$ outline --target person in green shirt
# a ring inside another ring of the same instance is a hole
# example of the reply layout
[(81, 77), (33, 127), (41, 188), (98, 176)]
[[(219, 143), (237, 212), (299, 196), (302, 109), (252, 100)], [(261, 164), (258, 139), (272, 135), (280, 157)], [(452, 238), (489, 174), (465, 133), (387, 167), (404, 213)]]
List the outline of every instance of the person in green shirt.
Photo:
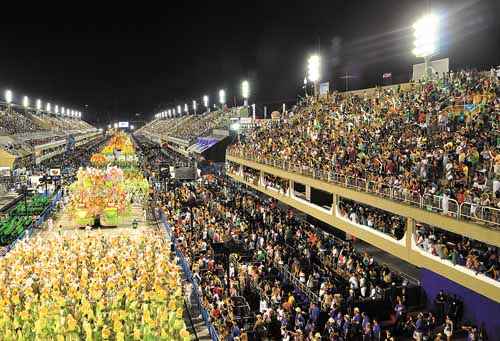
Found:
[(267, 257), (267, 252), (266, 254), (265, 250), (260, 249), (262, 250), (259, 250), (257, 256), (257, 260), (260, 262), (265, 262)]

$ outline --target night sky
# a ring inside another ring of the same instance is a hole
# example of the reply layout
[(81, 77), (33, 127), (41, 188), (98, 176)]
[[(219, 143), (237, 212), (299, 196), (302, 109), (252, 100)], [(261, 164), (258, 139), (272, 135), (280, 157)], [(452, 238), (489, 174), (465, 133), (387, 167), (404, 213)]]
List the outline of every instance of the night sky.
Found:
[(411, 54), (413, 41), (411, 25), (426, 10), (429, 2), (432, 10), (441, 17), (440, 53), (436, 58), (449, 56), (452, 68), (471, 66), (484, 69), (500, 63), (500, 1), (491, 0), (473, 1), (450, 0), (446, 1), (329, 1), (259, 1), (244, 8), (240, 0), (228, 5), (212, 1), (201, 4), (194, 2), (162, 2), (165, 6), (154, 8), (145, 2), (128, 5), (123, 2), (112, 7), (84, 7), (79, 3), (68, 3), (64, 13), (59, 14), (52, 8), (29, 11), (18, 9), (20, 15), (3, 13), (1, 22), (0, 71), (0, 89), (11, 88), (18, 102), (26, 95), (82, 111), (85, 119), (102, 127), (115, 120), (150, 119), (158, 111), (197, 99), (200, 104), (202, 95), (208, 94), (213, 104), (219, 88), (226, 88), (228, 103), (240, 102), (240, 82), (245, 78), (251, 82), (251, 102), (272, 107), (295, 100), (301, 92), (308, 55), (319, 51), (323, 59), (322, 81), (332, 81), (334, 87), (344, 89), (345, 83), (339, 77), (347, 72), (355, 77), (350, 82), (350, 88), (360, 88), (382, 83), (381, 73), (392, 72), (394, 82), (409, 80), (412, 63), (422, 62)]

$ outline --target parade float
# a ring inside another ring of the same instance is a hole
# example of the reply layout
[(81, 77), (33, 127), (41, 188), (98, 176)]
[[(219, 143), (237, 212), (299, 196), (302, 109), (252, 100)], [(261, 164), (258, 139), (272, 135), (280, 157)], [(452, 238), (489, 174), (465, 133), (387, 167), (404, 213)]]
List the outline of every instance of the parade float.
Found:
[(119, 167), (111, 166), (104, 169), (92, 168), (80, 169), (77, 174), (77, 180), (70, 186), (71, 200), (71, 209), (74, 222), (79, 226), (94, 225), (96, 218), (100, 218), (100, 222), (102, 226), (116, 226), (125, 218), (130, 214), (130, 206), (125, 189), (123, 172)]
[(129, 135), (119, 132), (113, 135), (105, 146), (98, 153), (94, 153), (90, 158), (90, 162), (93, 167), (100, 168), (110, 165), (118, 166), (123, 168), (136, 166), (138, 161), (133, 143)]
[(137, 159), (132, 142), (127, 134), (117, 133), (111, 138), (109, 142), (100, 152), (93, 155), (90, 160), (93, 167), (81, 168), (77, 174), (77, 180), (70, 186), (71, 198), (70, 208), (73, 221), (78, 226), (94, 225), (98, 219), (101, 226), (117, 226), (130, 216), (132, 203), (142, 202), (148, 192), (149, 184), (137, 167)]

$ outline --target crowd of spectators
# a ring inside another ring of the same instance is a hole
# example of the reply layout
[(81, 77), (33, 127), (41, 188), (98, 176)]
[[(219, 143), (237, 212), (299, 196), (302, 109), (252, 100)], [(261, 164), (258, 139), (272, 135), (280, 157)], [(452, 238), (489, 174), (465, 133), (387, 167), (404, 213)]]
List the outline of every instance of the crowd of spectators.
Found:
[(221, 110), (196, 115), (188, 115), (179, 117), (153, 120), (138, 131), (157, 135), (168, 136), (184, 140), (191, 141), (210, 132), (212, 129), (222, 127), (227, 128), (229, 127), (230, 117), (234, 114), (230, 111), (219, 111)]
[(4, 134), (9, 135), (20, 133), (31, 132), (42, 130), (42, 128), (38, 125), (27, 115), (15, 112), (12, 108), (6, 108), (0, 111), (0, 134)]
[(405, 231), (405, 220), (402, 216), (393, 215), (385, 211), (362, 204), (343, 198), (339, 198), (339, 212), (340, 216), (350, 220), (354, 223), (363, 225), (377, 230), (383, 233), (390, 235), (399, 241), (403, 238)]
[(67, 132), (69, 130), (81, 130), (94, 128), (93, 126), (83, 120), (46, 114), (39, 114), (21, 113), (16, 111), (12, 108), (4, 108), (0, 110), (0, 134), (14, 135), (18, 134), (38, 132), (46, 130)]
[[(489, 75), (471, 70), (446, 73), (442, 79), (385, 88), (380, 88), (371, 93), (341, 94), (336, 93), (318, 98), (310, 97), (281, 120), (268, 127), (251, 131), (243, 141), (230, 147), (229, 152), (233, 155), (276, 163), (278, 167), (296, 167), (306, 171), (315, 171), (319, 174), (333, 174), (363, 178), (373, 183), (376, 188), (391, 187), (401, 198), (416, 194), (423, 197), (437, 195), (443, 197), (443, 207), (451, 198), (459, 203), (470, 202), (472, 218), (483, 214), (481, 207), (500, 208), (500, 152), (500, 82), (496, 75)], [(500, 218), (497, 213), (489, 211), (484, 218), (497, 223)]]
[[(203, 299), (203, 305), (209, 313), (222, 339), (235, 340), (250, 336), (257, 340), (265, 338), (291, 340), (339, 340), (343, 339), (382, 340), (393, 340), (395, 335), (402, 335), (407, 313), (407, 282), (386, 266), (377, 264), (369, 254), (357, 252), (350, 243), (338, 239), (300, 219), (290, 210), (280, 208), (275, 200), (260, 197), (223, 178), (207, 177), (201, 181), (179, 184), (171, 191), (158, 193), (158, 199), (177, 239), (177, 247), (186, 257), (194, 275), (198, 279)], [(222, 243), (243, 246), (238, 258), (230, 260), (228, 275), (224, 263), (217, 255), (215, 246)], [(239, 311), (234, 302), (242, 297), (256, 313), (255, 320), (248, 317), (239, 316)], [(434, 325), (439, 329), (443, 320)]]
[(73, 118), (54, 115), (46, 114), (40, 114), (35, 116), (42, 121), (43, 121), (44, 125), (48, 126), (50, 130), (55, 131), (60, 131), (65, 132), (73, 130), (82, 130), (94, 128), (94, 127), (85, 121), (80, 119)]
[(66, 140), (67, 137), (64, 135), (54, 135), (50, 134), (52, 135), (41, 137), (36, 137), (28, 139), (26, 139), (26, 143), (32, 147), (33, 147), (45, 144), (52, 142), (63, 140)]
[(422, 223), (418, 223), (415, 235), (415, 242), (418, 247), (427, 252), (444, 260), (448, 260), (455, 266), (460, 266), (468, 268), (478, 274), (483, 274), (495, 280), (500, 280), (500, 275), (499, 252), (498, 247), (492, 246), (485, 243), (473, 240), (461, 235), (457, 235)]
[(214, 111), (200, 115), (192, 115), (189, 120), (185, 121), (183, 125), (179, 125), (171, 132), (171, 136), (185, 140), (191, 141), (200, 136), (202, 136), (208, 133), (213, 129), (225, 125), (227, 129), (229, 125), (229, 118), (232, 114), (230, 112), (218, 111)]

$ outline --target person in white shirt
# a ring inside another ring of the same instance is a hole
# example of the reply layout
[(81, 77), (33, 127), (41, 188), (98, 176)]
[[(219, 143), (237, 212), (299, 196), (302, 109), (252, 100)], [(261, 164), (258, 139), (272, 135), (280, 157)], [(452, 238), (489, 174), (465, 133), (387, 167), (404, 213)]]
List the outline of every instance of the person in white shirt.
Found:
[(359, 288), (359, 282), (357, 277), (353, 274), (349, 279), (349, 281), (351, 289), (356, 290)]

